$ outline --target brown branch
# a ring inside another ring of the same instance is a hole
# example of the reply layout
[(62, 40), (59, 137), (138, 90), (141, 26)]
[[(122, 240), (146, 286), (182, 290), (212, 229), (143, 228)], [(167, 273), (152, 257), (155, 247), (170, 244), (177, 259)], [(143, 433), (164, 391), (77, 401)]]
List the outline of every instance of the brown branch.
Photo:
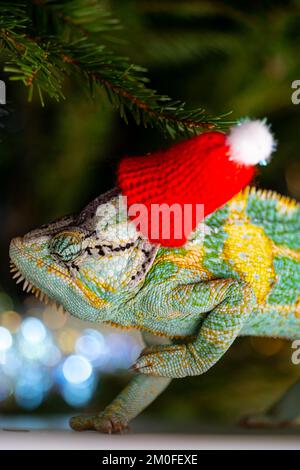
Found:
[[(159, 111), (153, 110), (149, 104), (144, 102), (133, 95), (126, 90), (117, 85), (112, 84), (111, 82), (104, 78), (98, 73), (88, 71), (87, 73), (94, 81), (99, 82), (103, 85), (107, 87), (120, 96), (129, 100), (139, 108), (147, 112), (150, 116), (155, 117), (158, 119), (162, 119), (171, 121), (177, 123), (178, 125), (182, 124), (191, 129), (198, 128), (210, 130), (215, 128), (217, 126), (213, 123), (207, 122), (195, 122), (189, 119), (184, 120), (168, 114), (169, 113), (160, 113)], [(68, 63), (72, 64), (80, 68), (79, 63), (74, 59), (68, 55), (64, 55), (63, 60)]]
[(97, 74), (92, 73), (91, 75), (95, 80), (100, 82), (121, 96), (129, 100), (134, 103), (138, 107), (146, 111), (150, 116), (175, 122), (178, 124), (182, 124), (190, 128), (200, 128), (212, 130), (217, 126), (213, 123), (207, 122), (198, 122), (198, 123), (188, 119), (184, 120), (176, 117), (167, 113), (161, 113), (151, 108), (151, 106), (132, 95), (127, 91), (117, 85), (114, 85), (107, 80), (101, 77)]

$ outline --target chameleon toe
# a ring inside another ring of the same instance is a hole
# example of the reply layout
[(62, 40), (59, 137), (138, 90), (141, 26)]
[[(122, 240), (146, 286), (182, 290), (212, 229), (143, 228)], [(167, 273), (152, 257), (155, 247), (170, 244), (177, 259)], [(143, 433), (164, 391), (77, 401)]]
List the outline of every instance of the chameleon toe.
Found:
[(70, 427), (75, 431), (95, 430), (94, 429), (94, 417), (92, 416), (86, 416), (82, 415), (84, 416), (76, 416), (71, 418), (69, 422)]

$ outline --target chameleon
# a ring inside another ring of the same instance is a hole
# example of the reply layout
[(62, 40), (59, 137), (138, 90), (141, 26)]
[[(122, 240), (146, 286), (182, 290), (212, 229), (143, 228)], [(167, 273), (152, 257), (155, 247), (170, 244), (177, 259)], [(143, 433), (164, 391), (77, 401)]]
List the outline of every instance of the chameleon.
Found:
[[(140, 330), (146, 339), (146, 346), (130, 369), (132, 376), (128, 384), (104, 410), (92, 416), (75, 416), (69, 423), (76, 431), (91, 430), (107, 433), (120, 432), (164, 391), (172, 379), (204, 374), (220, 360), (238, 336), (280, 337), (290, 340), (300, 338), (300, 203), (274, 192), (248, 186), (229, 201), (204, 219), (191, 234), (183, 246), (174, 248), (153, 244), (140, 234), (128, 217), (120, 190), (115, 188), (96, 198), (77, 215), (67, 216), (12, 240), (10, 246), (11, 267), (17, 282), (24, 281), (24, 288), (45, 301), (49, 299), (58, 303), (72, 315), (84, 321), (102, 322), (122, 328)], [(274, 425), (295, 421), (297, 412), (294, 406), (292, 414), (287, 402), (299, 394), (300, 382), (287, 395), (281, 402), (263, 415), (247, 418), (248, 425)], [(149, 343), (149, 333), (165, 338), (163, 344)]]

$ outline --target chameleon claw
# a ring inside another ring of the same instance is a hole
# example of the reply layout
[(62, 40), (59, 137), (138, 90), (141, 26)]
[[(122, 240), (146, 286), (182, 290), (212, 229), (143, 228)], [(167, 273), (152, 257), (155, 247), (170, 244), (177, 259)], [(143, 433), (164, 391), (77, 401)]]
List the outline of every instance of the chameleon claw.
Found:
[(128, 371), (131, 372), (136, 373), (139, 369), (139, 367), (137, 363), (133, 364), (133, 365), (129, 367)]

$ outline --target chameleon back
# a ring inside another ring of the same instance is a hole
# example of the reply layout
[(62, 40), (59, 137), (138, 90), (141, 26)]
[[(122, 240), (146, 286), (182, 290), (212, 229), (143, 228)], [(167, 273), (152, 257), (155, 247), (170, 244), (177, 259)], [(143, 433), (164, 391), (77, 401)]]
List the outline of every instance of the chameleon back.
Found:
[(299, 337), (300, 331), (300, 206), (296, 201), (279, 195), (271, 191), (263, 191), (248, 187), (205, 221), (212, 231), (211, 236), (205, 237), (204, 244), (203, 264), (213, 277), (227, 277), (240, 278), (248, 282), (252, 287), (256, 295), (258, 307), (249, 324), (249, 328), (243, 329), (247, 334), (294, 337)]

